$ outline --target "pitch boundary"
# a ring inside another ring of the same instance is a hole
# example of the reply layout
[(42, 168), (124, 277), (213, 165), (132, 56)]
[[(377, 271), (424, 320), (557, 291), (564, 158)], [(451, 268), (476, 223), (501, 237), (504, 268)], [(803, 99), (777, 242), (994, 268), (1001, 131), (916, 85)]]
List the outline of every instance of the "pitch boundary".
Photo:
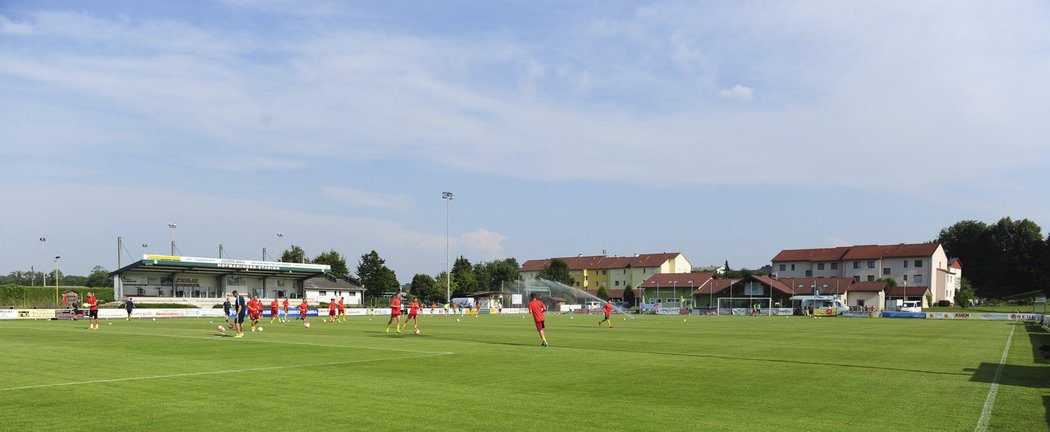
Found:
[[(432, 354), (451, 355), (455, 352), (432, 351), (428, 351), (394, 348), (347, 345), (321, 344), (316, 343), (285, 341), (250, 339), (240, 338), (237, 343), (264, 343), (335, 348), (346, 348), (410, 353), (419, 354)], [(172, 335), (153, 333), (147, 333), (127, 332), (121, 331), (115, 332), (97, 331), (90, 334), (112, 336), (123, 335), (147, 337), (159, 337), (189, 339), (206, 340), (226, 340), (231, 338), (228, 336), (202, 336)], [(46, 331), (73, 332), (88, 332), (83, 329), (55, 328), (23, 327), (19, 329)]]
[(331, 362), (311, 363), (291, 365), (248, 368), (186, 373), (105, 379), (34, 385), (0, 388), (0, 391), (10, 391), (45, 388), (92, 384), (147, 380), (178, 378), (185, 377), (214, 375), (219, 374), (267, 371), (307, 367), (333, 366), (383, 361), (389, 361), (450, 355), (454, 353), (433, 353), (408, 356), (391, 357), (372, 359)]
[(975, 428), (975, 432), (984, 432), (988, 430), (988, 425), (998, 391), (999, 384), (1009, 352), (1014, 332), (1017, 326), (1013, 324), (998, 366), (994, 374), (993, 379), (980, 416), (977, 424)]

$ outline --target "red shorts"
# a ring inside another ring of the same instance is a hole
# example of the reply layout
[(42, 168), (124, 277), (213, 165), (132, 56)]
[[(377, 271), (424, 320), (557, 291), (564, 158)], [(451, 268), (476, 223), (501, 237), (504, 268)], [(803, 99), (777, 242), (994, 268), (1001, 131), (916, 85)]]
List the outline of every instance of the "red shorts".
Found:
[(408, 316), (407, 317), (408, 319), (417, 318), (417, 312), (409, 312)]
[(537, 331), (545, 330), (543, 329), (545, 328), (544, 321), (536, 321), (535, 323)]
[(279, 315), (279, 310), (277, 309), (271, 309), (271, 314), (272, 316), (276, 316)]
[(392, 317), (397, 317), (401, 315), (401, 314), (400, 310), (396, 309), (392, 309), (391, 314)]
[(341, 306), (338, 310), (339, 314), (345, 314), (345, 309), (342, 307)]
[(606, 320), (610, 319), (610, 314), (606, 313), (605, 315), (604, 313), (604, 317)]
[(334, 310), (330, 310), (329, 313), (330, 316), (336, 316), (337, 314), (338, 313)]
[(255, 320), (259, 320), (260, 318), (260, 313), (251, 313), (250, 316), (251, 319)]

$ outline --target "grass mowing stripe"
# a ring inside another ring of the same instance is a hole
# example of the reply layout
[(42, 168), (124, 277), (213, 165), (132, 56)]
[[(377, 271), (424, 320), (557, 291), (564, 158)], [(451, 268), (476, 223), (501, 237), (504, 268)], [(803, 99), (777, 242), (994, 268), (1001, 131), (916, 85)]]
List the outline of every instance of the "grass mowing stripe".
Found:
[(120, 378), (47, 384), (0, 388), (0, 391), (9, 391), (67, 386), (117, 382), (160, 379), (185, 377), (232, 373), (267, 371), (305, 367), (331, 366), (364, 363), (382, 361), (388, 361), (449, 355), (453, 353), (432, 353), (418, 355), (347, 361), (315, 363), (238, 369), (200, 372)]
[(995, 400), (998, 390), (999, 382), (1003, 372), (1008, 355), (1010, 346), (1012, 341), (1012, 337), (1017, 326), (1012, 326), (999, 364), (993, 377), (992, 383), (990, 387), (978, 422), (975, 428), (975, 432), (983, 432), (987, 431), (989, 421), (994, 405)]
[[(392, 348), (387, 348), (347, 345), (339, 345), (297, 342), (267, 340), (249, 339), (237, 338), (241, 340), (236, 343), (264, 343), (335, 348), (347, 348), (373, 350), (411, 353), (420, 354), (436, 354), (447, 355), (456, 354), (453, 352), (426, 351)], [(231, 336), (198, 336), (170, 335), (151, 333), (143, 333), (121, 332), (99, 332), (91, 334), (122, 335), (148, 337), (159, 337), (189, 339), (208, 340), (226, 340), (232, 338)], [(23, 329), (42, 331), (81, 332), (79, 329), (53, 328), (23, 327)], [(89, 330), (82, 330), (86, 332)]]

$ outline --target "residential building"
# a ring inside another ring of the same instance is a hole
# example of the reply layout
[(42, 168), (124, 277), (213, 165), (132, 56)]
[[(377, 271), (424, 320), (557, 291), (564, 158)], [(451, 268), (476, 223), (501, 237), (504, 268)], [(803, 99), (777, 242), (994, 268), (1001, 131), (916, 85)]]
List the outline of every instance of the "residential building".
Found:
[(535, 279), (542, 269), (550, 264), (553, 259), (558, 259), (565, 262), (573, 279), (573, 286), (586, 291), (595, 292), (603, 286), (607, 290), (621, 290), (628, 286), (636, 288), (654, 274), (669, 273), (689, 273), (693, 267), (681, 252), (671, 253), (639, 254), (625, 257), (600, 255), (596, 256), (586, 256), (566, 257), (526, 261), (520, 269), (522, 280)]
[(855, 282), (872, 282), (882, 279), (892, 279), (900, 287), (910, 287), (917, 292), (926, 287), (932, 294), (934, 303), (941, 300), (953, 301), (955, 293), (958, 289), (958, 280), (961, 276), (961, 264), (953, 268), (941, 245), (937, 243), (902, 244), (893, 245), (865, 245), (824, 248), (783, 250), (772, 259), (773, 271), (777, 278), (850, 278)]

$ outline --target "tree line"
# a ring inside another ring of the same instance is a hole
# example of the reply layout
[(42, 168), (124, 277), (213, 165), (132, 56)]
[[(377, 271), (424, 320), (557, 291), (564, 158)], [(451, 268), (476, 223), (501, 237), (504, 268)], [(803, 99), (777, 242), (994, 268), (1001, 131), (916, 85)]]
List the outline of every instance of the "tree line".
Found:
[(1008, 216), (993, 224), (972, 220), (964, 220), (941, 230), (936, 241), (942, 244), (948, 257), (960, 259), (963, 270), (965, 288), (971, 284), (979, 297), (1006, 298), (1021, 296), (1038, 291), (1044, 293), (1050, 292), (1047, 285), (1050, 281), (1050, 236), (1044, 236), (1039, 225), (1029, 219), (1013, 220)]

